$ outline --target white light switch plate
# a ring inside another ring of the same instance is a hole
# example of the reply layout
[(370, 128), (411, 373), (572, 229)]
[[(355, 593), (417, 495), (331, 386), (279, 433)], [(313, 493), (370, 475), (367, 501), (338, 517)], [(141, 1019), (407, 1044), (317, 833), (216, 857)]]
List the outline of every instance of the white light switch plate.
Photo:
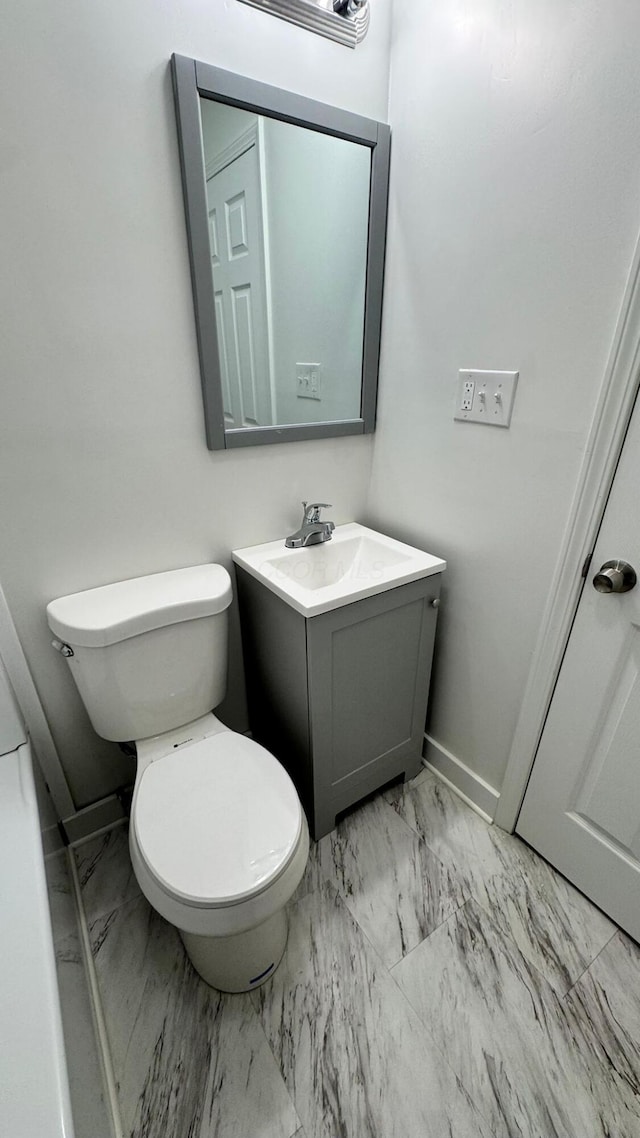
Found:
[(507, 428), (510, 423), (517, 382), (519, 376), (519, 372), (477, 370), (465, 369), (458, 372), (454, 413), (454, 420), (468, 421)]
[(300, 362), (296, 364), (296, 389), (297, 397), (321, 401), (322, 397), (321, 391), (322, 365), (319, 363), (308, 363)]

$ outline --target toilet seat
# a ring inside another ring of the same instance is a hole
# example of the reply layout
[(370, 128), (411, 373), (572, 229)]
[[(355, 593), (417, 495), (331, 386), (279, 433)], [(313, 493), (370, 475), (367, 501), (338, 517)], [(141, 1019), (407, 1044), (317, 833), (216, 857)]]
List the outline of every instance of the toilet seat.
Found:
[(305, 819), (294, 785), (281, 764), (259, 744), (233, 732), (225, 730), (179, 747), (145, 767), (136, 786), (131, 821), (137, 847), (148, 871), (165, 894), (190, 907), (213, 909), (238, 905), (268, 889), (283, 874), (298, 850)]

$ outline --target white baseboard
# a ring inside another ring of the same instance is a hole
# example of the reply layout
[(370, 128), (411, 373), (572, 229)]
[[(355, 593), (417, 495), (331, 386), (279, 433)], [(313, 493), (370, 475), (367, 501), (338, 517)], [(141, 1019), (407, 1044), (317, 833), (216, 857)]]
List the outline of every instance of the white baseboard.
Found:
[(81, 952), (87, 983), (94, 1024), (96, 1043), (101, 1068), (105, 1105), (109, 1115), (110, 1128), (114, 1138), (125, 1138), (120, 1115), (118, 1092), (108, 1036), (107, 1032), (88, 926), (76, 861), (70, 848), (67, 853), (67, 861), (76, 909)]
[(423, 755), (425, 766), (444, 781), (469, 805), (484, 817), (489, 823), (493, 821), (500, 796), (498, 791), (430, 736), (425, 734), (423, 749)]
[(118, 796), (113, 794), (78, 811), (69, 817), (63, 819), (62, 823), (68, 840), (71, 845), (77, 844), (123, 821), (126, 816), (123, 806)]
[(65, 845), (58, 824), (47, 827), (41, 831), (41, 837), (43, 849), (43, 854), (45, 858), (55, 855), (65, 848)]

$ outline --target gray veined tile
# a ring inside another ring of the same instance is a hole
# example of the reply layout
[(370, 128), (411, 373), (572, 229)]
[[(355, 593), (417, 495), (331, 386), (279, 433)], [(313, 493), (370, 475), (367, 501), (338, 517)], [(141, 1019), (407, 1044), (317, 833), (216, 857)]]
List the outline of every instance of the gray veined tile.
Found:
[(67, 851), (63, 850), (45, 860), (45, 867), (49, 905), (51, 916), (53, 938), (55, 943), (77, 933), (77, 921), (75, 900), (67, 860)]
[(393, 975), (446, 1054), (447, 1058), (491, 1124), (494, 1133), (529, 1138), (636, 1138), (640, 1133), (640, 1105), (621, 1080), (609, 1077), (600, 1053), (578, 1019), (508, 937), (502, 934), (479, 904), (471, 901), (393, 969)]
[(299, 1119), (268, 1046), (264, 1033), (248, 996), (223, 996), (217, 996), (217, 1006), (213, 1026), (212, 1060), (207, 1080), (202, 1124), (197, 1138), (216, 1138), (223, 1135), (232, 1138), (245, 1138), (249, 1135), (259, 1138), (288, 1138), (299, 1131)]
[(78, 870), (84, 908), (89, 922), (101, 915), (140, 896), (140, 890), (133, 873), (128, 846), (128, 826), (122, 825), (74, 848), (73, 852)]
[(75, 1133), (77, 1138), (110, 1138), (112, 1133), (104, 1093), (101, 1066), (95, 1032), (91, 1001), (80, 944), (75, 902), (66, 851), (45, 860), (45, 865), (56, 961), (56, 968)]
[(419, 837), (403, 822), (382, 797), (378, 796), (345, 818), (332, 833), (319, 842), (317, 856), (322, 873), (339, 891), (352, 914), (386, 964), (391, 966), (409, 952), (463, 904), (467, 897), (455, 872), (446, 868)]
[(561, 995), (565, 994), (613, 935), (616, 926), (542, 859), (517, 838), (489, 825), (436, 778), (430, 775), (416, 783), (385, 792), (385, 797), (442, 861), (460, 874), (468, 890), (484, 907), (503, 932), (511, 935), (524, 955), (534, 964)]
[(308, 1138), (489, 1138), (491, 1131), (486, 1123), (335, 890), (327, 884), (305, 895), (291, 910), (289, 940), (283, 961), (271, 980), (251, 995)]
[(607, 945), (567, 996), (566, 1001), (601, 1046), (605, 1056), (605, 1061), (637, 1097), (640, 1104), (640, 947), (622, 932), (618, 932)]
[(111, 1138), (112, 1132), (104, 1093), (101, 1066), (95, 1032), (91, 1003), (78, 934), (74, 932), (56, 943), (56, 965), (75, 1134), (77, 1138)]
[(414, 777), (405, 781), (398, 781), (395, 785), (385, 792), (383, 792), (385, 798), (393, 798), (394, 794), (399, 790), (405, 790), (414, 788), (418, 786), (423, 782), (428, 780), (434, 777), (432, 773), (428, 768), (423, 766), (419, 773)]
[(249, 997), (224, 995), (208, 987), (191, 968), (176, 930), (161, 919), (141, 897), (95, 920), (91, 928), (92, 944), (117, 1082), (125, 1134), (135, 1138), (291, 1138), (301, 1124), (289, 1097)]
[(321, 843), (310, 840), (310, 845), (308, 859), (302, 879), (291, 900), (291, 904), (295, 904), (299, 900), (310, 892), (320, 887), (325, 882), (320, 863), (319, 848)]

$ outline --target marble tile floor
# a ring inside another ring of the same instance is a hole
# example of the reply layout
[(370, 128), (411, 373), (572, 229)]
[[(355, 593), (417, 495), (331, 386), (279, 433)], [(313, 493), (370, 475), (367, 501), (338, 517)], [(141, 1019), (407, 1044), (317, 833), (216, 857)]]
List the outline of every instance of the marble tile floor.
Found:
[(122, 827), (75, 850), (119, 1092), (124, 1133), (131, 1138), (546, 1138), (640, 1138), (640, 949), (521, 841), (489, 826), (432, 775), (425, 771), (414, 781), (374, 797), (313, 848), (305, 876), (291, 905), (289, 941), (283, 962), (273, 978), (250, 995), (230, 996), (214, 992), (197, 977), (185, 957), (178, 934), (150, 909), (130, 873), (126, 832)]
[(45, 863), (56, 963), (73, 1117), (76, 1138), (112, 1138), (110, 1115), (105, 1099), (98, 1046), (96, 1040), (91, 1003), (81, 948), (66, 851), (46, 858)]

